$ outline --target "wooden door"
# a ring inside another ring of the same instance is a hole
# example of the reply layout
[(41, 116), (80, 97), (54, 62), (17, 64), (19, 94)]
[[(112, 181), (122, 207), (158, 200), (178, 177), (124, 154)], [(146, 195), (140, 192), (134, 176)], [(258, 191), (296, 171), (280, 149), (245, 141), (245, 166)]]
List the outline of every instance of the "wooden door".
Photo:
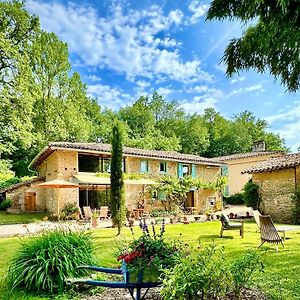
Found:
[(26, 192), (25, 195), (25, 210), (28, 211), (36, 211), (36, 193), (34, 192)]

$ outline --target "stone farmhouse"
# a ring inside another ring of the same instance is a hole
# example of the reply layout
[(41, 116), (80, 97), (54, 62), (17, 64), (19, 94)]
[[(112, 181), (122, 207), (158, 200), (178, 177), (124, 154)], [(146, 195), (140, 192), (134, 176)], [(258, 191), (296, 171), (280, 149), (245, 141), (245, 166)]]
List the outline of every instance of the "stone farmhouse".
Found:
[(279, 157), (271, 158), (243, 171), (244, 174), (252, 174), (253, 182), (259, 185), (261, 199), (260, 208), (264, 214), (269, 214), (275, 222), (289, 223), (291, 220), (293, 204), (292, 199), (296, 189), (299, 185), (300, 181), (300, 152)]
[[(36, 170), (39, 177), (33, 181), (16, 185), (0, 192), (13, 201), (13, 208), (20, 211), (47, 211), (54, 214), (59, 213), (69, 201), (81, 206), (88, 205), (95, 209), (101, 205), (109, 205), (110, 181), (109, 173), (110, 171), (111, 145), (100, 143), (83, 143), (55, 142), (47, 145), (34, 159), (30, 164), (30, 168)], [(217, 180), (221, 175), (220, 163), (213, 159), (170, 151), (161, 151), (124, 147), (123, 152), (124, 159), (123, 168), (125, 174), (132, 174), (131, 178), (125, 179), (125, 195), (127, 207), (138, 208), (150, 203), (153, 207), (160, 207), (165, 196), (150, 192), (151, 187), (156, 182), (152, 179), (156, 176), (165, 174), (181, 178), (188, 176), (200, 178), (207, 183)], [(188, 193), (185, 205), (199, 211), (209, 208), (214, 208), (217, 201), (221, 201), (221, 192), (207, 189), (198, 189), (194, 188)], [(37, 187), (37, 183), (50, 181), (57, 179), (78, 183), (79, 188), (45, 188)]]
[(228, 183), (224, 193), (225, 196), (231, 196), (237, 193), (241, 192), (245, 184), (251, 179), (252, 175), (247, 173), (241, 173), (246, 169), (248, 169), (254, 166), (260, 162), (265, 161), (270, 158), (282, 156), (284, 152), (280, 151), (265, 151), (265, 144), (262, 140), (254, 144), (252, 148), (252, 152), (237, 154), (230, 155), (226, 156), (215, 157), (216, 160), (223, 164), (222, 167), (222, 175), (227, 175), (228, 179)]

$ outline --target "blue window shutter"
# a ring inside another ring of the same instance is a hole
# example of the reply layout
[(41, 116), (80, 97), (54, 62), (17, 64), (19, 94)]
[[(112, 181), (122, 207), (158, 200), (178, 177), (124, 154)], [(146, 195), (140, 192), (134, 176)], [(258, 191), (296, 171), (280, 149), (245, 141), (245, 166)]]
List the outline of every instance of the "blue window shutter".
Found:
[(183, 178), (183, 164), (182, 163), (178, 163), (178, 176), (179, 178)]
[(197, 174), (197, 166), (194, 164), (192, 164), (191, 172), (191, 176), (194, 178), (196, 178)]
[(166, 194), (164, 191), (158, 191), (157, 198), (159, 200), (166, 200), (167, 199)]
[(223, 165), (222, 167), (221, 165), (221, 175), (223, 176), (227, 176), (228, 174), (228, 166), (227, 165)]
[(229, 196), (229, 187), (227, 184), (224, 188), (224, 196)]

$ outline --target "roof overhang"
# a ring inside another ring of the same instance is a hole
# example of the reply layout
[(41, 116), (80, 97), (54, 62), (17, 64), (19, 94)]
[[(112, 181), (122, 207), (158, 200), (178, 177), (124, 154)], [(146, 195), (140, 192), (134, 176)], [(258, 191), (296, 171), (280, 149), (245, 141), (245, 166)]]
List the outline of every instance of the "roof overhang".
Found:
[[(101, 177), (96, 175), (90, 174), (76, 174), (78, 175), (74, 175), (71, 181), (71, 182), (76, 183), (80, 185), (110, 185), (110, 177)], [(157, 182), (153, 180), (144, 178), (142, 179), (125, 179), (124, 181), (125, 185), (152, 185), (157, 184)]]
[[(213, 167), (219, 167), (223, 164), (222, 162), (210, 161), (210, 159), (194, 156), (196, 157), (185, 158), (184, 156), (179, 158), (175, 157), (171, 157), (170, 154), (156, 156), (156, 154), (134, 153), (133, 154), (132, 150), (126, 152), (126, 148), (130, 149), (132, 148), (124, 147), (123, 157), (134, 157), (158, 160), (162, 161), (163, 160), (178, 162), (187, 163), (192, 164), (205, 165)], [(32, 161), (29, 166), (29, 168), (35, 168), (41, 164), (44, 160), (56, 150), (67, 151), (73, 151), (84, 154), (84, 153), (91, 154), (106, 154), (110, 155), (111, 154), (110, 150), (95, 150), (85, 149), (73, 147), (68, 147), (50, 144), (43, 148), (36, 156)]]

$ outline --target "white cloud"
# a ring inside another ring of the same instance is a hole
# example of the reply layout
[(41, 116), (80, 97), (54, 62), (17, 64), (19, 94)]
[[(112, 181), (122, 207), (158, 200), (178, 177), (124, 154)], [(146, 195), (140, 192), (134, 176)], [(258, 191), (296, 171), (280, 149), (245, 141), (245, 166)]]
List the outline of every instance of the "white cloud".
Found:
[(246, 78), (247, 77), (237, 77), (239, 78), (235, 78), (230, 81), (231, 84), (234, 84), (235, 83), (244, 81)]
[(203, 95), (199, 96), (195, 96), (192, 101), (186, 101), (180, 105), (182, 108), (189, 113), (197, 113), (195, 112), (202, 114), (206, 108), (213, 108), (217, 109), (217, 108), (216, 104), (224, 97), (224, 93), (221, 90), (217, 89), (208, 89), (206, 93)]
[(157, 93), (162, 96), (165, 97), (166, 97), (170, 94), (174, 92), (172, 89), (163, 87), (161, 87), (157, 89)]
[(136, 81), (137, 86), (141, 88), (145, 88), (151, 85), (150, 84), (150, 83), (146, 81), (140, 80), (138, 81)]
[(223, 63), (218, 64), (214, 65), (214, 68), (222, 72), (223, 73), (225, 73), (227, 68), (225, 64)]
[(100, 81), (101, 81), (101, 78), (98, 76), (94, 75), (90, 75), (86, 77), (88, 78), (88, 79), (93, 82)]
[(208, 91), (209, 89), (207, 85), (198, 85), (194, 86), (190, 88), (189, 88), (185, 91), (188, 93), (202, 93)]
[[(211, 75), (202, 70), (200, 60), (196, 59), (186, 61), (181, 58), (178, 49), (171, 50), (166, 48), (179, 46), (180, 42), (166, 36), (171, 29), (179, 26), (183, 21), (183, 13), (178, 9), (170, 11), (166, 16), (158, 5), (152, 5), (146, 9), (138, 11), (130, 9), (125, 10), (117, 5), (111, 13), (105, 16), (100, 16), (98, 12), (92, 7), (71, 3), (64, 5), (57, 2), (40, 2), (31, 0), (25, 3), (30, 12), (40, 16), (42, 28), (54, 32), (64, 41), (68, 43), (70, 51), (76, 54), (85, 66), (107, 69), (125, 75), (127, 79), (133, 80), (138, 76), (149, 78), (156, 78), (160, 76), (165, 76), (169, 79), (186, 83), (201, 80), (211, 80)], [(161, 49), (161, 45), (165, 48)]]
[(228, 96), (228, 97), (238, 95), (244, 93), (254, 92), (255, 91), (259, 93), (265, 91), (262, 84), (258, 84), (254, 85), (237, 89), (232, 90), (232, 91)]
[(273, 115), (265, 117), (264, 119), (271, 124), (275, 122), (282, 121), (287, 122), (291, 122), (295, 123), (299, 118), (300, 112), (300, 105), (293, 107), (292, 109), (283, 113), (280, 113)]
[(200, 19), (202, 17), (205, 15), (209, 8), (209, 4), (203, 3), (199, 2), (201, 1), (194, 0), (189, 4), (188, 9), (193, 13), (189, 21), (192, 25), (193, 24), (197, 23)]
[(97, 98), (98, 100), (99, 105), (107, 107), (111, 109), (115, 109), (126, 105), (126, 103), (130, 98), (130, 96), (119, 89), (111, 87), (111, 86), (99, 84), (94, 84), (96, 85), (88, 85), (87, 88), (87, 92), (89, 96)]

